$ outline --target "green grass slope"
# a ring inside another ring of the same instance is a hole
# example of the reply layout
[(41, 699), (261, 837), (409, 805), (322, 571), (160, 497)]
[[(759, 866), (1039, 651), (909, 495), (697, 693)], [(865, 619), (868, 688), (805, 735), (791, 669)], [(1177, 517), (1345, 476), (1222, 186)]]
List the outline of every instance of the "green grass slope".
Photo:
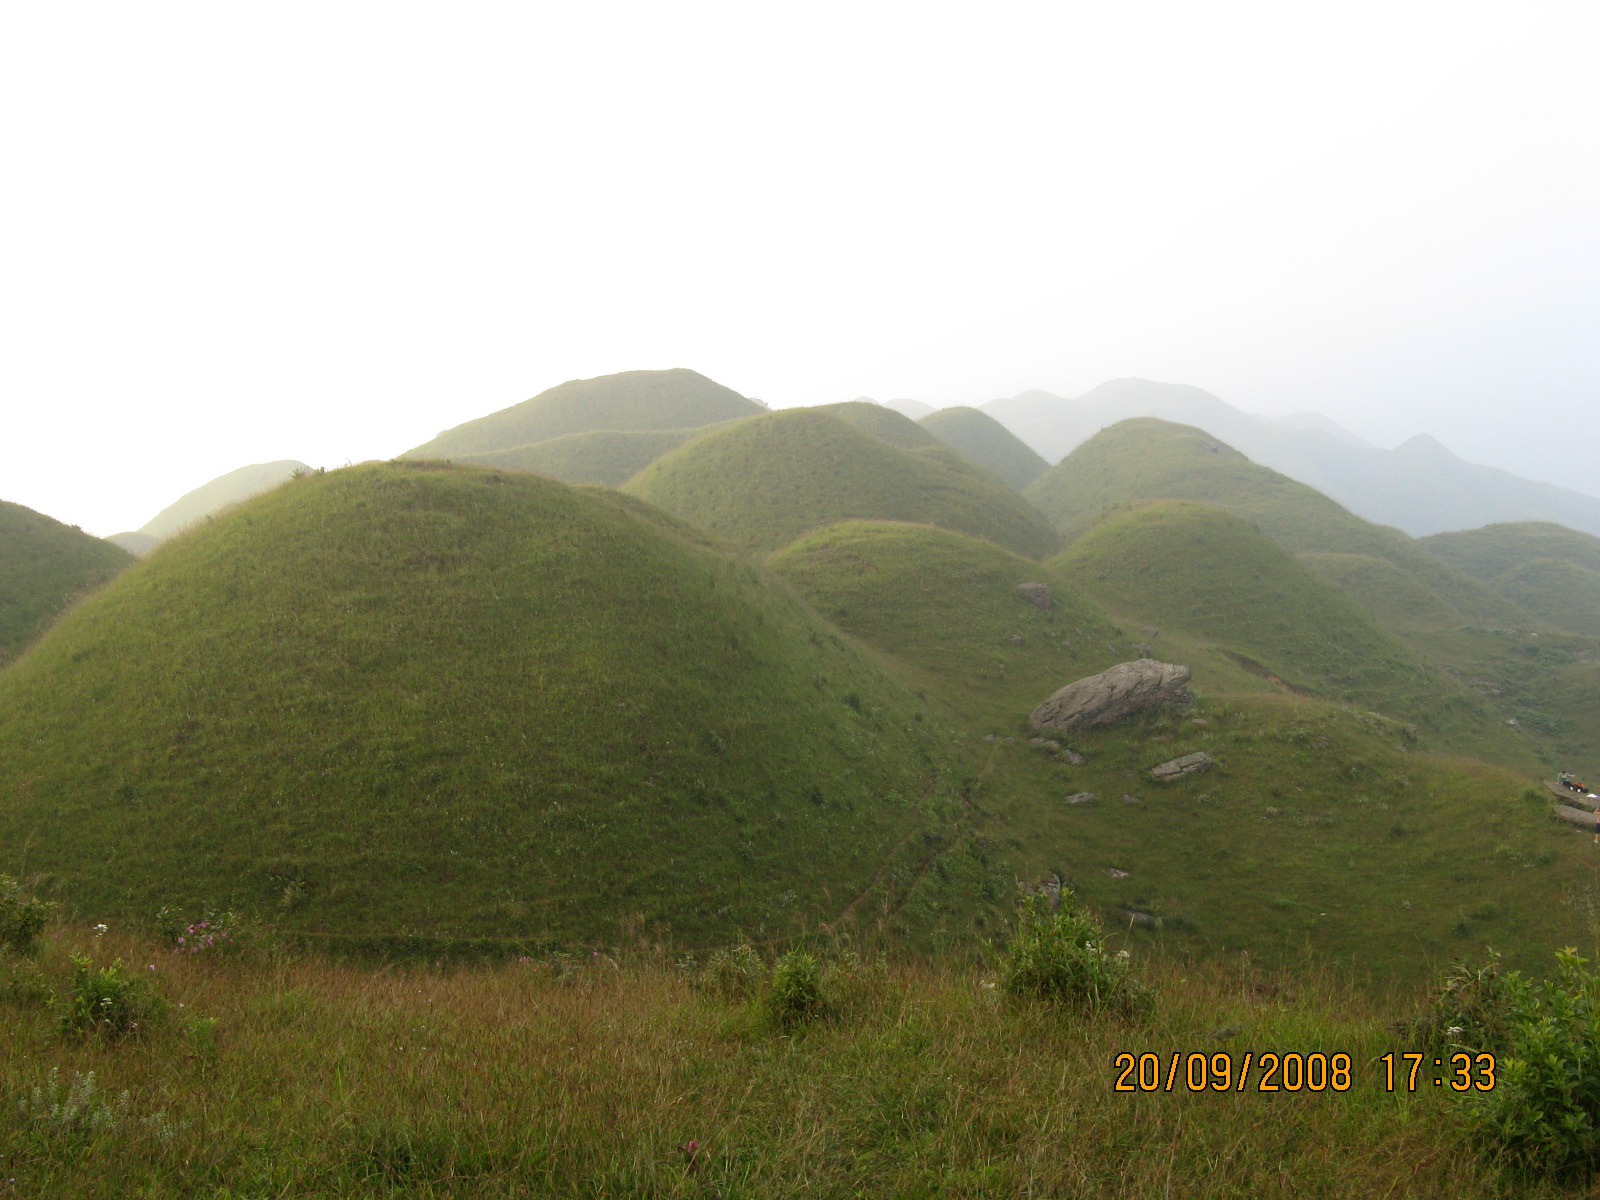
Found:
[(921, 419), (918, 424), (967, 458), (987, 468), (1009, 486), (1020, 491), (1048, 469), (1049, 463), (997, 421), (975, 408), (962, 406), (943, 409)]
[(1591, 636), (1600, 636), (1600, 572), (1562, 559), (1532, 559), (1508, 570), (1491, 581), (1491, 586), (1499, 593), (1559, 628)]
[(1041, 557), (1059, 547), (1059, 540), (1038, 513), (1004, 485), (942, 445), (915, 450), (899, 449), (823, 410), (793, 409), (767, 414), (714, 431), (655, 461), (627, 483), (626, 490), (717, 536), (759, 551), (775, 550), (807, 532), (846, 519), (879, 519), (927, 523), (980, 537), (1030, 557)]
[(519, 404), (446, 430), (405, 455), (412, 458), (460, 457), (518, 448), (569, 434), (611, 430), (651, 431), (692, 428), (761, 413), (762, 406), (691, 370), (682, 369), (635, 371), (563, 383)]
[(766, 573), (709, 547), (701, 536), (631, 498), (523, 475), (407, 461), (306, 476), (172, 542), (82, 604), (0, 677), (0, 871), (35, 879), (83, 911), (149, 916), (160, 903), (229, 905), (275, 915), (289, 929), (340, 934), (571, 938), (597, 935), (630, 913), (669, 924), (686, 941), (782, 927), (865, 886), (915, 822), (935, 765), (920, 704)]
[[(297, 460), (278, 460), (273, 462), (248, 465), (222, 475), (187, 493), (156, 515), (137, 531), (160, 542), (228, 508), (278, 486), (298, 473), (309, 470), (307, 465)], [(148, 553), (150, 546), (135, 553)]]
[(1412, 720), (1450, 745), (1478, 750), (1499, 742), (1501, 755), (1517, 753), (1491, 709), (1474, 692), (1431, 665), (1386, 631), (1344, 591), (1323, 579), (1240, 517), (1190, 501), (1160, 501), (1117, 513), (1090, 529), (1050, 563), (1075, 577), (1108, 609), (1138, 623), (1182, 630), (1205, 639), (1290, 689)]
[(1356, 554), (1387, 560), (1450, 608), (1456, 622), (1510, 627), (1526, 621), (1528, 615), (1478, 582), (1447, 566), (1401, 532), (1366, 522), (1315, 490), (1259, 465), (1199, 429), (1142, 417), (1117, 423), (1092, 437), (1027, 487), (1025, 494), (1068, 537), (1078, 534), (1119, 504), (1148, 499), (1187, 499), (1209, 504), (1255, 523), (1261, 531), (1291, 553)]
[[(1071, 767), (1026, 745), (1020, 720), (1016, 742), (994, 742), (976, 806), (990, 844), (1009, 852), (1014, 872), (1030, 881), (1056, 871), (1131, 942), (1183, 958), (1249, 955), (1251, 962), (1303, 971), (1318, 963), (1336, 964), (1387, 988), (1420, 981), (1458, 957), (1478, 959), (1489, 946), (1506, 952), (1510, 966), (1545, 969), (1556, 946), (1593, 944), (1594, 863), (1589, 834), (1552, 821), (1548, 799), (1529, 774), (1421, 752), (1407, 725), (1367, 712), (1289, 695), (1209, 696), (1197, 708), (1073, 735), (1085, 763)], [(1195, 750), (1213, 757), (1212, 770), (1169, 785), (1150, 780), (1149, 767)], [(1096, 799), (1068, 805), (1064, 797), (1088, 792)]]
[(531, 472), (573, 484), (618, 487), (658, 457), (701, 435), (708, 427), (652, 431), (607, 430), (570, 434), (505, 450), (457, 456), (455, 461), (510, 471)]
[(1419, 545), (1459, 570), (1487, 582), (1517, 567), (1538, 559), (1557, 559), (1600, 573), (1600, 538), (1548, 522), (1520, 522), (1488, 525), (1478, 529), (1437, 534), (1419, 539)]
[(888, 444), (904, 450), (923, 450), (942, 446), (940, 440), (922, 428), (918, 422), (895, 410), (869, 401), (849, 401), (830, 405), (817, 406), (808, 411), (825, 413), (834, 416), (860, 431)]
[[(1035, 705), (1061, 686), (1137, 654), (1094, 602), (1061, 573), (988, 542), (933, 526), (879, 521), (847, 521), (810, 533), (771, 556), (767, 563), (827, 620), (914, 670), (919, 683), (933, 689), (971, 724), (986, 727)], [(1039, 608), (1016, 588), (1024, 582), (1043, 583), (1051, 590), (1051, 608)]]
[(0, 667), (11, 660), (80, 595), (99, 587), (131, 563), (134, 558), (121, 548), (18, 504), (0, 501)]

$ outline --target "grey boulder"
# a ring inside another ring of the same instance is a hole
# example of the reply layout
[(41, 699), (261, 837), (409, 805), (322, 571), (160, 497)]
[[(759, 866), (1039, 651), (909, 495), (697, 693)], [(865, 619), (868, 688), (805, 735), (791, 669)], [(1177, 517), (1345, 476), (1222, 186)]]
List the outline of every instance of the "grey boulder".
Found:
[(1213, 761), (1209, 755), (1203, 752), (1195, 752), (1165, 762), (1150, 769), (1150, 774), (1153, 779), (1164, 782), (1182, 778), (1203, 772), (1213, 766)]
[(1191, 676), (1190, 667), (1142, 659), (1118, 664), (1099, 674), (1075, 681), (1058, 690), (1032, 712), (1028, 721), (1035, 730), (1069, 731), (1110, 725), (1137, 713), (1164, 704), (1186, 705), (1193, 698), (1186, 685)]

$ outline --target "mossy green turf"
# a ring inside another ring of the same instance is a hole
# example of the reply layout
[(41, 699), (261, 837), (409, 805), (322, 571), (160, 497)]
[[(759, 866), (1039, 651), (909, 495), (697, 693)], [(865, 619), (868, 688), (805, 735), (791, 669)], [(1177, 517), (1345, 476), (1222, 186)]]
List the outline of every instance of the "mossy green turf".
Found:
[(505, 470), (536, 473), (568, 483), (619, 487), (655, 459), (706, 432), (709, 427), (673, 430), (607, 430), (570, 434), (510, 449), (456, 456), (455, 461)]
[(960, 406), (940, 410), (920, 419), (918, 424), (964, 456), (989, 470), (1009, 486), (1020, 492), (1050, 466), (1043, 458), (992, 417), (975, 408)]
[(1454, 612), (1457, 622), (1514, 627), (1528, 615), (1477, 581), (1446, 565), (1401, 532), (1364, 521), (1314, 489), (1259, 465), (1199, 429), (1149, 418), (1121, 421), (1090, 438), (1026, 488), (1025, 495), (1070, 539), (1118, 504), (1149, 499), (1189, 499), (1208, 504), (1244, 518), (1291, 553), (1358, 554), (1389, 561)]
[(1523, 751), (1484, 699), (1383, 630), (1346, 592), (1320, 577), (1240, 517), (1191, 501), (1158, 501), (1110, 514), (1050, 561), (1076, 578), (1111, 611), (1132, 623), (1178, 629), (1210, 641), (1220, 651), (1244, 657), (1250, 667), (1281, 679), (1287, 687), (1416, 722), (1440, 745), (1514, 761)]
[(78, 596), (99, 587), (135, 560), (122, 548), (18, 504), (0, 501), (0, 667), (11, 660), (39, 635)]
[(0, 678), (0, 871), (37, 878), (81, 911), (146, 916), (162, 903), (229, 905), (276, 914), (289, 930), (575, 939), (637, 912), (692, 941), (788, 925), (794, 913), (842, 909), (919, 819), (914, 806), (935, 791), (940, 758), (918, 702), (761, 569), (708, 548), (699, 536), (628, 496), (480, 469), (404, 462), (309, 475), (167, 544), (77, 609)]
[(762, 406), (693, 371), (682, 368), (658, 371), (633, 371), (561, 384), (517, 405), (448, 429), (405, 455), (412, 458), (457, 457), (517, 448), (569, 434), (607, 430), (661, 430), (698, 427), (763, 412)]
[(1003, 484), (947, 448), (900, 449), (824, 410), (792, 409), (752, 418), (706, 435), (655, 461), (627, 483), (625, 490), (675, 514), (715, 536), (760, 551), (773, 551), (810, 531), (847, 519), (884, 519), (928, 523), (981, 537), (1033, 558), (1058, 548), (1059, 540), (1039, 514)]

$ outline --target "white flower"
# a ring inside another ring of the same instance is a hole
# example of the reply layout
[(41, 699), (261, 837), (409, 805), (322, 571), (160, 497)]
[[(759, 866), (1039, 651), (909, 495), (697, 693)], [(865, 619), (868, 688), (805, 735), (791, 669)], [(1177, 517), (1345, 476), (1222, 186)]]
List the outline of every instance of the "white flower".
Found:
[(93, 932), (95, 937), (98, 938), (107, 932), (108, 927), (104, 923), (93, 925)]
[(1446, 1032), (1451, 1035), (1458, 1035), (1464, 1032), (1463, 1027), (1455, 1026), (1448, 1027)]

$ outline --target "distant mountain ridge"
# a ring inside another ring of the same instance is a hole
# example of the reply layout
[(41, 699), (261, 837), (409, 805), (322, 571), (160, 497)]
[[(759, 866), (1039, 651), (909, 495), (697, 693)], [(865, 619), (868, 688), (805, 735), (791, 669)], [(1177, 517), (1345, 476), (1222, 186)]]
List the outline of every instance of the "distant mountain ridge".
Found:
[(1036, 390), (982, 404), (979, 408), (1005, 426), (1052, 464), (1103, 428), (1133, 417), (1152, 417), (1201, 428), (1261, 464), (1317, 489), (1365, 519), (1396, 527), (1415, 537), (1497, 523), (1547, 521), (1600, 536), (1600, 500), (1559, 486), (1528, 480), (1497, 468), (1466, 463), (1429, 434), (1418, 435), (1390, 452), (1374, 447), (1320, 414), (1302, 413), (1276, 418), (1253, 417), (1200, 388), (1130, 378), (1106, 382), (1073, 401)]

